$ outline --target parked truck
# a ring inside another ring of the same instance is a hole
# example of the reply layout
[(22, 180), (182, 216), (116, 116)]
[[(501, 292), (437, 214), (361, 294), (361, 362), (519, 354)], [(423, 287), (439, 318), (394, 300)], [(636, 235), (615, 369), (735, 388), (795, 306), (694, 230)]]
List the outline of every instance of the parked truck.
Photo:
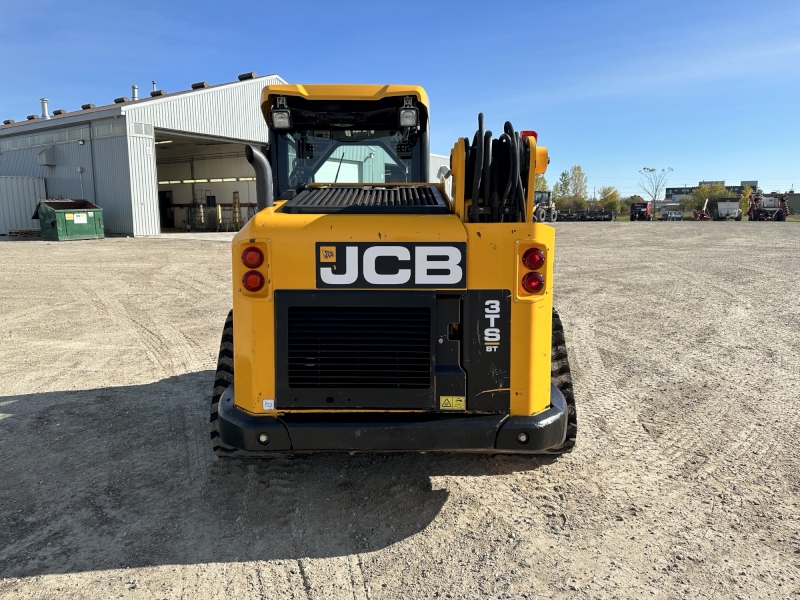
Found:
[(645, 202), (635, 202), (630, 204), (630, 221), (641, 220), (653, 221), (652, 206), (652, 202), (647, 201)]
[(676, 210), (669, 210), (661, 212), (660, 220), (665, 221), (679, 221), (683, 220), (683, 212)]

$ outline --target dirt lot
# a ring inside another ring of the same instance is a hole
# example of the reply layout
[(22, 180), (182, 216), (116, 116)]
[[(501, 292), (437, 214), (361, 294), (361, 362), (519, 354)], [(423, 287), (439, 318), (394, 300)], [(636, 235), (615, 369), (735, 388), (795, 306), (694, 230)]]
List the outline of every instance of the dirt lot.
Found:
[(0, 243), (0, 377), (0, 598), (600, 598), (800, 598), (800, 226), (790, 223), (651, 223), (558, 224), (556, 301), (565, 322), (574, 367), (580, 426), (577, 450), (559, 459), (433, 455), (322, 456), (292, 461), (217, 461), (207, 441), (207, 412), (220, 331), (229, 306), (228, 245), (223, 238), (114, 239), (56, 244), (25, 241)]

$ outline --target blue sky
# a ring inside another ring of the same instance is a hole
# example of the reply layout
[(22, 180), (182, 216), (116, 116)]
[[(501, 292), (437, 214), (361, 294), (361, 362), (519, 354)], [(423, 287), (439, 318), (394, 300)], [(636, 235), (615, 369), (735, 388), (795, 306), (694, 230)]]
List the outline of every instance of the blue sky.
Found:
[(458, 136), (473, 136), (478, 111), (485, 112), (488, 126), (498, 132), (507, 118), (519, 129), (535, 129), (552, 156), (547, 178), (553, 184), (559, 172), (580, 163), (589, 177), (589, 188), (615, 184), (625, 195), (636, 193), (640, 167), (673, 167), (669, 185), (695, 184), (699, 179), (759, 180), (764, 190), (800, 188), (800, 2), (795, 1), (626, 1), (595, 2), (572, 0), (501, 2), (285, 2), (205, 1), (69, 2), (4, 0), (0, 30), (0, 117), (19, 119), (39, 111), (38, 98), (48, 96), (51, 108), (77, 109), (81, 103), (107, 104), (137, 83), (146, 94), (153, 78), (166, 91), (186, 90), (193, 81), (227, 82), (242, 72), (277, 73), (292, 83), (417, 83), (427, 88), (432, 104), (432, 151), (447, 154)]

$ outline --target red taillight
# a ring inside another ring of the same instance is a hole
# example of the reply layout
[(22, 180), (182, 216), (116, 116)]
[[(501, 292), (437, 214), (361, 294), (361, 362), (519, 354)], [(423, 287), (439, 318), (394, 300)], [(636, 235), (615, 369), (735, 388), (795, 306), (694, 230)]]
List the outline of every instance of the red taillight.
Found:
[(523, 264), (527, 269), (536, 270), (542, 267), (545, 262), (545, 255), (539, 248), (530, 248), (524, 252), (522, 259)]
[(251, 269), (255, 269), (261, 266), (264, 260), (264, 254), (258, 247), (248, 247), (242, 252), (241, 259), (245, 266)]
[(245, 272), (242, 278), (242, 284), (249, 292), (256, 292), (262, 289), (265, 283), (264, 276), (260, 272), (253, 270)]
[(536, 131), (530, 130), (524, 130), (519, 132), (522, 140), (524, 141), (527, 137), (534, 137), (534, 138), (538, 143), (538, 135)]
[(533, 294), (540, 292), (544, 287), (544, 278), (540, 273), (530, 272), (523, 277), (521, 282), (522, 286), (528, 293)]

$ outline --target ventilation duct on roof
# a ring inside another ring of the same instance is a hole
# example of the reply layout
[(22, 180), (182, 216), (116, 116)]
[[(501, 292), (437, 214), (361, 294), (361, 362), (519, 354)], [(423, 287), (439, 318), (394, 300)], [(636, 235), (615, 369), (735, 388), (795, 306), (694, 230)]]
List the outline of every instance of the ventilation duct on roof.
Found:
[(246, 72), (248, 73), (243, 73), (239, 75), (238, 76), (238, 80), (241, 81), (253, 79), (257, 77), (257, 73), (255, 72)]
[(42, 98), (40, 99), (41, 105), (41, 118), (44, 119), (50, 119), (50, 116), (48, 108), (48, 99), (46, 98)]
[(209, 86), (208, 82), (205, 81), (201, 82), (194, 83), (190, 86), (193, 90), (200, 89), (208, 88)]
[(119, 97), (114, 99), (114, 103), (117, 104), (125, 103), (129, 102), (129, 98), (127, 97)]
[(131, 97), (133, 101), (137, 101), (138, 99), (138, 86), (136, 85), (132, 85), (131, 88), (132, 92), (132, 96)]
[(150, 93), (150, 97), (155, 97), (166, 96), (167, 94), (165, 90), (155, 90)]
[(95, 105), (91, 103), (86, 104), (81, 105), (81, 110), (86, 110), (95, 108)]
[(4, 120), (3, 123), (5, 125), (7, 125), (15, 123), (15, 120), (11, 119), (6, 119), (8, 120)]
[(66, 114), (67, 111), (63, 109), (57, 109), (53, 111), (53, 115), (61, 115)]
[(35, 115), (29, 115), (27, 116), (27, 120), (39, 120), (39, 116), (34, 114)]

